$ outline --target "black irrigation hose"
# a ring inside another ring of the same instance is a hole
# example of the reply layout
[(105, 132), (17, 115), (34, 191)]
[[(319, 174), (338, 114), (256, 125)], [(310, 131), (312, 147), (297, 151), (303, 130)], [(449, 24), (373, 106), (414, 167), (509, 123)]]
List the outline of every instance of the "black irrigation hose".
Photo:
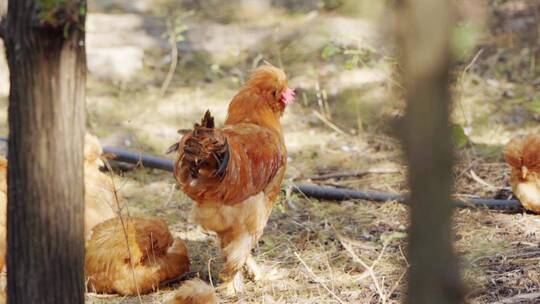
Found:
[[(331, 187), (327, 186), (320, 186), (312, 184), (294, 184), (293, 191), (300, 193), (308, 197), (327, 200), (339, 201), (355, 199), (381, 202), (394, 201), (406, 203), (406, 196), (397, 194), (367, 191), (360, 191), (352, 189)], [(173, 172), (173, 161), (169, 159), (148, 155), (139, 152), (127, 151), (119, 148), (111, 147), (103, 147), (104, 152), (114, 154), (114, 160), (134, 164), (141, 164), (145, 167), (163, 170)], [(486, 207), (490, 209), (521, 210), (522, 208), (520, 202), (514, 199), (510, 200), (471, 198), (469, 199), (454, 199), (453, 202), (458, 207)], [(0, 137), (0, 140), (7, 141), (7, 139)]]
[[(331, 187), (327, 186), (321, 186), (310, 184), (297, 184), (293, 186), (297, 192), (303, 193), (306, 196), (320, 199), (341, 201), (351, 199), (356, 199), (381, 202), (392, 201), (396, 201), (402, 203), (406, 203), (406, 196), (403, 195), (368, 191), (359, 191), (352, 189)], [(479, 207), (483, 206), (492, 209), (520, 210), (521, 206), (520, 202), (516, 200), (484, 199), (480, 198), (471, 198), (469, 199), (454, 199), (453, 202), (457, 207)]]
[(163, 170), (173, 172), (173, 161), (169, 159), (161, 158), (149, 155), (141, 154), (143, 153), (137, 152), (127, 151), (119, 148), (111, 147), (104, 147), (103, 149), (104, 153), (110, 153), (115, 156), (114, 160), (129, 163), (136, 164), (140, 164), (145, 167)]
[[(312, 198), (337, 201), (341, 201), (351, 199), (356, 199), (381, 202), (392, 201), (397, 201), (403, 203), (406, 201), (406, 196), (397, 194), (367, 191), (360, 191), (352, 189), (321, 186), (310, 184), (294, 184), (293, 191), (300, 193)], [(116, 160), (132, 163), (141, 163), (146, 167), (172, 171), (173, 163), (171, 160), (123, 150), (117, 148), (105, 147), (103, 151), (112, 153), (116, 155)], [(521, 206), (520, 202), (515, 200), (483, 199), (479, 198), (472, 198), (468, 199), (457, 199), (453, 200), (454, 204), (459, 207), (478, 207), (483, 206), (492, 209), (520, 210)]]
[(393, 194), (369, 191), (363, 192), (351, 189), (325, 186), (320, 186), (312, 184), (295, 184), (292, 189), (309, 197), (313, 197), (318, 199), (340, 201), (351, 199), (356, 199), (374, 201), (380, 202), (391, 201), (405, 202), (405, 197), (397, 194)]

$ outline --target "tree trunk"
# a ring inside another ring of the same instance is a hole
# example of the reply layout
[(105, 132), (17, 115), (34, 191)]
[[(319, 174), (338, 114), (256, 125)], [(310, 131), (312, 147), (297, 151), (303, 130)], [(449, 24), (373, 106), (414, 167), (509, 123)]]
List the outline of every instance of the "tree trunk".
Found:
[(450, 98), (449, 86), (450, 78), (449, 73), (451, 57), (450, 48), (450, 35), (452, 27), (451, 8), (451, 1), (443, 0), (406, 0), (397, 2), (398, 22), (398, 38), (407, 105), (404, 129), (402, 134), (409, 168), (409, 176), (411, 216), (411, 225), (409, 229), (409, 261), (411, 265), (409, 273), (408, 296), (407, 302), (412, 304), (435, 303), (441, 304), (462, 302), (462, 293), (458, 269), (452, 246), (451, 227), (451, 219), (452, 207), (451, 202), (453, 154), (449, 120)]
[(7, 0), (0, 0), (0, 20), (4, 18), (7, 12)]
[(5, 33), (5, 16), (7, 12), (7, 0), (0, 0), (0, 39), (4, 39)]
[(67, 0), (10, 0), (8, 7), (6, 49), (10, 74), (9, 118), (8, 217), (8, 252), (7, 257), (8, 303), (46, 303), (63, 304), (84, 303), (83, 168), (83, 155), (86, 69), (84, 28), (86, 7), (85, 1)]

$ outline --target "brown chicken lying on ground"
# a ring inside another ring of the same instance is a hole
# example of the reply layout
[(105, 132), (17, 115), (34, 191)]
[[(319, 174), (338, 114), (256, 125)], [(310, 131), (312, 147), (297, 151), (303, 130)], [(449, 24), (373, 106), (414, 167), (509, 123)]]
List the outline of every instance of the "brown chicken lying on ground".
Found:
[(531, 134), (523, 137), (515, 137), (505, 146), (504, 153), (505, 160), (511, 167), (511, 173), (509, 181), (514, 193), (525, 209), (536, 213), (540, 213), (540, 135)]
[[(133, 295), (139, 293), (143, 294), (156, 290), (161, 282), (178, 277), (189, 270), (189, 261), (185, 244), (179, 239), (174, 239), (169, 231), (166, 223), (161, 219), (146, 217), (129, 217), (122, 221), (118, 218), (110, 219), (94, 227), (90, 240), (87, 241), (86, 248), (85, 269), (89, 290), (101, 293), (117, 293), (123, 295)], [(128, 246), (126, 246), (126, 233)]]
[(226, 283), (229, 291), (240, 291), (242, 283), (241, 270), (244, 265), (248, 266), (248, 270), (256, 280), (261, 275), (250, 252), (261, 236), (281, 186), (285, 172), (287, 156), (280, 119), (286, 107), (294, 101), (294, 91), (287, 86), (287, 77), (283, 71), (270, 65), (265, 65), (256, 69), (247, 82), (230, 102), (224, 128), (215, 128), (213, 118), (208, 111), (199, 125), (195, 125), (194, 130), (184, 135), (179, 142), (171, 147), (168, 151), (177, 151), (178, 155), (174, 168), (174, 175), (182, 190), (196, 202), (194, 209), (194, 220), (205, 229), (217, 233), (225, 260), (220, 276)]

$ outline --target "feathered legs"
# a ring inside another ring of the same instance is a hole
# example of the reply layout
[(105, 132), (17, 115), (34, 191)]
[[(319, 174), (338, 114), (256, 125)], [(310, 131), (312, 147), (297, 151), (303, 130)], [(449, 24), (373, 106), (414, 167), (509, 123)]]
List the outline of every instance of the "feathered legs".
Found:
[(243, 286), (242, 268), (246, 263), (250, 257), (250, 251), (254, 241), (252, 236), (248, 233), (235, 234), (231, 233), (223, 235), (221, 238), (221, 246), (225, 261), (222, 271), (220, 273), (220, 277), (224, 282), (227, 287), (227, 291), (231, 293), (238, 293), (242, 291)]
[(245, 266), (246, 264), (246, 269), (249, 275), (254, 281), (258, 281), (262, 279), (263, 275), (261, 268), (260, 268), (251, 254), (249, 254), (246, 261)]

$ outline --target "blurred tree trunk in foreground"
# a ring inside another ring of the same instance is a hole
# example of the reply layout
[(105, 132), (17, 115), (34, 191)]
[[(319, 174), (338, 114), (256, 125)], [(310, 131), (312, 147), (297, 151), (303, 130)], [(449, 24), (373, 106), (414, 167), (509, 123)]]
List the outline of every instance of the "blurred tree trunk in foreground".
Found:
[(84, 27), (85, 23), (86, 4), (84, 0), (9, 0), (6, 34), (6, 49), (10, 74), (9, 118), (8, 219), (8, 253), (7, 257), (8, 303), (20, 303), (73, 304), (84, 303), (83, 171), (83, 150), (86, 68)]
[(403, 81), (406, 91), (407, 109), (402, 133), (409, 169), (411, 224), (409, 232), (409, 259), (410, 265), (407, 302), (413, 304), (434, 303), (441, 304), (462, 302), (462, 293), (458, 268), (452, 246), (451, 227), (451, 204), (453, 153), (449, 120), (450, 99), (449, 84), (449, 73), (451, 57), (450, 48), (450, 36), (452, 28), (451, 1), (441, 0), (405, 0), (397, 2), (398, 21), (397, 25)]
[(7, 4), (8, 0), (0, 0), (0, 20), (4, 17), (7, 12)]
[(4, 32), (5, 30), (5, 16), (7, 13), (7, 1), (9, 0), (0, 0), (0, 38), (3, 39), (5, 34)]

